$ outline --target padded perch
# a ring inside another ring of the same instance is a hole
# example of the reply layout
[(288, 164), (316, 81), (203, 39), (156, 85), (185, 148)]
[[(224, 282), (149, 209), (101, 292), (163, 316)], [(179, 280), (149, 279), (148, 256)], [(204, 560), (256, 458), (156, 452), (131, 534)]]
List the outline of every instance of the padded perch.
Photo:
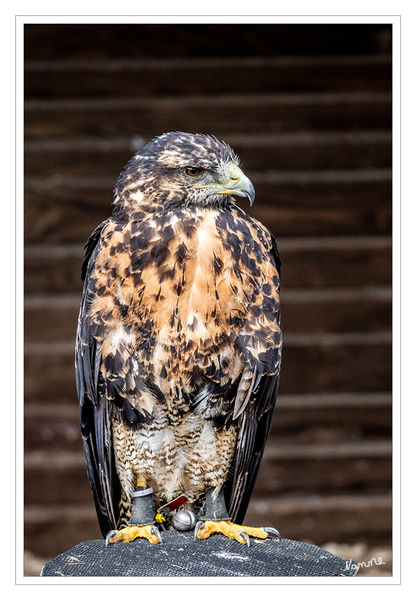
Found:
[(70, 550), (58, 556), (44, 566), (41, 576), (117, 576), (154, 577), (173, 576), (180, 577), (211, 576), (226, 577), (257, 576), (354, 576), (356, 572), (355, 565), (340, 558), (314, 545), (283, 538), (279, 541), (271, 537), (265, 540), (252, 539), (250, 548), (220, 535), (214, 535), (206, 540), (194, 540), (192, 531), (184, 533), (170, 530), (162, 532), (163, 544), (150, 545), (147, 540), (139, 539), (131, 543), (121, 543), (112, 545), (106, 548), (104, 540), (89, 540), (81, 543)]

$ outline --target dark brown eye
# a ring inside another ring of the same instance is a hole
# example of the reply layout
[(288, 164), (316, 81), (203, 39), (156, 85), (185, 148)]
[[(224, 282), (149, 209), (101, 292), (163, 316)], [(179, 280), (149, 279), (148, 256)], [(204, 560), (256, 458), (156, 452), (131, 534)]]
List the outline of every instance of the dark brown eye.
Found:
[(187, 176), (195, 178), (199, 177), (204, 171), (204, 169), (195, 167), (186, 167), (185, 169), (184, 167), (184, 172)]

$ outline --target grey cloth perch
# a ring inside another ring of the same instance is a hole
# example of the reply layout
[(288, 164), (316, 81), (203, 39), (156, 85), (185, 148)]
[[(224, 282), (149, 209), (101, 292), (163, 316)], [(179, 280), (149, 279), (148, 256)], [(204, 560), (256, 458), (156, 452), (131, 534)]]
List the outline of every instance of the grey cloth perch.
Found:
[(275, 537), (264, 540), (251, 539), (250, 548), (220, 535), (214, 535), (205, 540), (194, 540), (192, 532), (164, 531), (162, 544), (152, 545), (145, 539), (138, 539), (134, 542), (112, 544), (106, 548), (103, 540), (91, 540), (80, 543), (70, 550), (58, 556), (44, 566), (41, 576), (147, 576), (151, 577), (172, 576), (192, 577), (199, 576), (324, 576), (355, 576), (354, 563), (348, 562), (314, 545), (282, 538), (279, 542)]

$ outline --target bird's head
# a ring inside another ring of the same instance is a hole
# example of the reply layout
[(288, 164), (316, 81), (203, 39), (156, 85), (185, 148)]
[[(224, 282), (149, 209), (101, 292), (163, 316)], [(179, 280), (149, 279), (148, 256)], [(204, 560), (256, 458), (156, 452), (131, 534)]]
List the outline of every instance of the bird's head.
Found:
[(132, 208), (143, 204), (149, 207), (171, 207), (184, 205), (213, 206), (223, 205), (234, 197), (247, 197), (251, 206), (255, 196), (254, 186), (240, 168), (238, 157), (228, 144), (209, 135), (178, 132), (170, 132), (155, 138), (134, 155), (121, 174), (114, 189), (115, 203)]

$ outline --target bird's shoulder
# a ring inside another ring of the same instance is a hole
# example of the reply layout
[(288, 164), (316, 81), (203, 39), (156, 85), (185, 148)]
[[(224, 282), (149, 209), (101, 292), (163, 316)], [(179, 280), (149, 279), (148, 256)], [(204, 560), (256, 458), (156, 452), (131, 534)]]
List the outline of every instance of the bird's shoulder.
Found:
[(238, 206), (234, 206), (229, 210), (219, 212), (217, 220), (217, 227), (227, 241), (232, 244), (237, 244), (241, 243), (253, 247), (257, 246), (262, 252), (267, 252), (272, 250), (274, 242), (273, 236), (266, 226), (254, 217), (246, 212)]
[(230, 248), (232, 259), (237, 263), (239, 271), (250, 273), (251, 276), (263, 278), (265, 276), (270, 279), (276, 284), (280, 278), (280, 260), (275, 239), (270, 231), (258, 220), (244, 211), (237, 205), (230, 210), (221, 212), (217, 219), (217, 227), (225, 247)]

